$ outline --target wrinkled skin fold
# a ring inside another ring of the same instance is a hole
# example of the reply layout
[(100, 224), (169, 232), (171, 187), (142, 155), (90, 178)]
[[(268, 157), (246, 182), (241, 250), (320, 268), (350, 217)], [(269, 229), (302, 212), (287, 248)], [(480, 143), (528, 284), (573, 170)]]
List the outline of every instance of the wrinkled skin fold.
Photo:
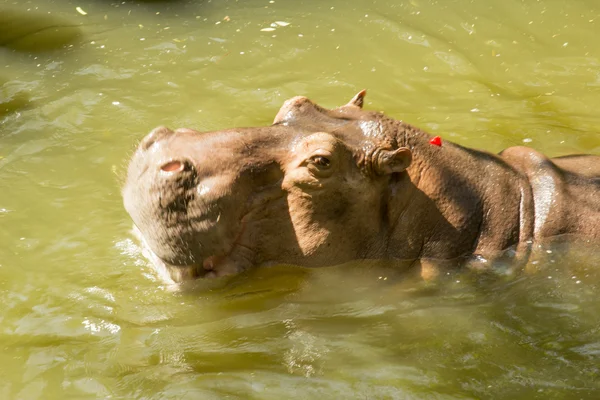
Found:
[(200, 133), (189, 129), (156, 128), (142, 140), (130, 163), (123, 193), (125, 207), (156, 262), (162, 265), (174, 281), (233, 274), (252, 267), (280, 263), (315, 267), (340, 264), (353, 260), (374, 259), (421, 260), (460, 260), (473, 256), (492, 258), (508, 248), (514, 248), (518, 257), (527, 257), (527, 250), (534, 242), (560, 235), (569, 235), (597, 242), (600, 236), (600, 156), (578, 155), (550, 159), (528, 147), (510, 147), (498, 155), (463, 147), (444, 140), (442, 146), (430, 145), (431, 135), (417, 128), (379, 113), (362, 109), (365, 91), (360, 92), (344, 106), (328, 110), (301, 96), (286, 101), (270, 126)]

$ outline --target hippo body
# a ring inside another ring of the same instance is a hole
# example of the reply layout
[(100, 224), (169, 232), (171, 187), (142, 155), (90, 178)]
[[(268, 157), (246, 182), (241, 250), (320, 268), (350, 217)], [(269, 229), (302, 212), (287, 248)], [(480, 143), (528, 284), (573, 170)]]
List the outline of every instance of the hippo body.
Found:
[(131, 161), (123, 191), (125, 207), (154, 256), (156, 262), (163, 265), (175, 281), (235, 273), (254, 266), (279, 263), (316, 267), (363, 259), (424, 260), (460, 260), (496, 257), (513, 248), (520, 259), (525, 259), (532, 244), (561, 235), (598, 242), (600, 235), (600, 157), (592, 154), (550, 158), (528, 147), (511, 147), (497, 155), (467, 148), (447, 141), (438, 146), (426, 132), (380, 113), (362, 110), (364, 90), (343, 106), (329, 111), (301, 96), (286, 101), (271, 126), (200, 133), (187, 129), (157, 128), (143, 139)]

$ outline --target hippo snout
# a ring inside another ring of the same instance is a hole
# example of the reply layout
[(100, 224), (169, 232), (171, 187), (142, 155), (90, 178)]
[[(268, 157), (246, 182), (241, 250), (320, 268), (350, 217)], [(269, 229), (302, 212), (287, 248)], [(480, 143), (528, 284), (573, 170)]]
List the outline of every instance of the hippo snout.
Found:
[(250, 178), (237, 168), (235, 155), (239, 151), (225, 152), (207, 142), (206, 138), (194, 131), (183, 129), (171, 130), (165, 127), (157, 127), (142, 140), (129, 165), (127, 181), (123, 189), (124, 204), (145, 242), (156, 258), (177, 276), (182, 271), (194, 271), (193, 276), (203, 276), (208, 273), (219, 274), (225, 267), (230, 268), (233, 263), (230, 258), (243, 231), (242, 217), (246, 212), (247, 185), (239, 186), (232, 192), (235, 182), (245, 179), (250, 182)]
[(139, 148), (143, 150), (148, 150), (151, 146), (157, 142), (166, 138), (174, 134), (175, 132), (164, 126), (160, 126), (152, 130), (149, 134), (144, 137), (140, 143)]

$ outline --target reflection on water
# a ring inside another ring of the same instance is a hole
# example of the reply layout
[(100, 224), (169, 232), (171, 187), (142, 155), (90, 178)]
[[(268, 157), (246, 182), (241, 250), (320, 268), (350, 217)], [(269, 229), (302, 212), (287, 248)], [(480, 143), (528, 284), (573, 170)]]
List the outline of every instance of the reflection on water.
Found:
[(383, 111), (462, 144), (497, 151), (512, 145), (527, 143), (552, 156), (574, 152), (600, 153), (597, 87), (600, 81), (597, 5), (588, 1), (385, 1), (371, 2), (252, 0), (137, 2), (52, 0), (23, 4), (0, 0), (0, 6), (49, 12), (82, 28), (81, 41), (63, 50), (31, 54), (0, 47), (0, 147), (0, 337), (0, 399), (107, 398), (216, 399), (347, 398), (502, 398), (596, 399), (600, 390), (600, 307), (598, 303), (599, 257), (595, 246), (579, 248), (544, 247), (523, 272), (504, 268), (491, 273), (455, 271), (434, 283), (421, 283), (389, 265), (348, 265), (317, 270), (280, 266), (177, 290), (161, 281), (142, 255), (122, 207), (119, 187), (126, 162), (137, 141), (157, 125), (205, 130), (270, 123), (283, 100), (302, 93), (327, 106), (339, 105), (363, 87), (369, 90), (366, 107)]

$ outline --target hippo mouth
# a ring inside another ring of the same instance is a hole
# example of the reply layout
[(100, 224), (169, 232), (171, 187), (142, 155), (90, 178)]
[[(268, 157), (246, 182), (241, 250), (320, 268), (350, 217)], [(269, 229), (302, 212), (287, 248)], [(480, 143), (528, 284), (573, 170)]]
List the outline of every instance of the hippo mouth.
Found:
[(160, 276), (167, 281), (171, 280), (177, 283), (203, 278), (216, 278), (236, 274), (252, 266), (253, 265), (252, 258), (253, 252), (246, 246), (241, 243), (241, 238), (245, 230), (245, 224), (243, 220), (239, 231), (234, 240), (223, 250), (211, 255), (200, 257), (195, 256), (188, 259), (197, 259), (199, 262), (183, 263), (178, 263), (166, 260), (162, 258), (154, 251), (141, 231), (135, 224), (133, 232), (142, 245), (142, 253), (151, 263)]

